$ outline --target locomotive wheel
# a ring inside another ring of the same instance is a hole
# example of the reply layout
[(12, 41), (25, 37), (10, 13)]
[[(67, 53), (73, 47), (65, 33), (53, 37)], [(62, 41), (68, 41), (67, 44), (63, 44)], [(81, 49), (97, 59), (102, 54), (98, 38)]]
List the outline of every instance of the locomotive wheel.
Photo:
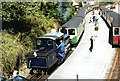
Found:
[(39, 72), (37, 70), (33, 70), (33, 73), (36, 74)]
[(30, 75), (35, 74), (39, 73), (38, 70), (34, 69), (31, 69), (29, 74), (32, 74)]
[(61, 65), (65, 60), (65, 58), (62, 62), (61, 59), (58, 60), (58, 65)]

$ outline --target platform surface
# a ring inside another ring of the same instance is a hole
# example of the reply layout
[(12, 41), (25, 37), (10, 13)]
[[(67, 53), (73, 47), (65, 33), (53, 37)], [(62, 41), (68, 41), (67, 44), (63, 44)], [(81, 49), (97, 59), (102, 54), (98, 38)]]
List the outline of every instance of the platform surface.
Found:
[[(114, 55), (114, 53), (115, 49), (108, 43), (109, 34), (109, 30), (102, 18), (98, 15), (96, 16), (99, 18), (98, 21), (99, 30), (97, 31), (94, 30), (95, 26), (93, 22), (91, 23), (89, 23), (89, 20), (92, 16), (91, 12), (86, 15), (86, 24), (85, 31), (82, 38), (80, 42), (74, 51), (62, 65), (55, 71), (49, 76), (48, 81), (51, 79), (76, 79), (77, 75), (79, 79), (105, 79), (107, 70), (108, 70), (110, 64)], [(90, 43), (90, 37), (93, 36), (94, 36), (93, 47), (93, 51), (91, 52), (89, 51)]]

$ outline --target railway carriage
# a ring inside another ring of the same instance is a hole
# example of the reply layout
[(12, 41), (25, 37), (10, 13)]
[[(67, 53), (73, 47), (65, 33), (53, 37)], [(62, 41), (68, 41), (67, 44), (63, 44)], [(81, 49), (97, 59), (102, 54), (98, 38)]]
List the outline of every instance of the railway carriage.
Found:
[[(114, 12), (108, 12), (108, 15), (109, 13), (111, 20), (112, 18), (112, 22), (110, 23), (111, 29), (110, 27), (110, 32), (112, 32), (112, 34), (110, 33), (111, 38), (110, 36), (111, 39), (108, 40), (112, 40), (111, 43), (113, 47), (120, 47), (120, 15), (118, 13)], [(109, 20), (110, 19), (107, 19), (107, 23)]]
[(61, 26), (59, 31), (66, 34), (70, 36), (71, 41), (72, 45), (76, 46), (78, 44), (80, 37), (83, 33), (85, 28), (85, 19), (84, 21), (85, 13), (85, 8), (81, 8), (79, 12), (77, 13), (75, 17), (74, 17), (69, 21), (63, 25)]
[(109, 11), (109, 10), (105, 8), (105, 6), (101, 7), (100, 8), (100, 13), (101, 11), (100, 15), (102, 15), (102, 19), (103, 17), (106, 21), (106, 12)]
[(119, 23), (120, 19), (120, 15), (119, 14), (104, 7), (101, 7), (101, 15), (106, 22), (109, 28), (109, 42), (112, 46), (113, 47), (120, 47), (120, 21)]
[(107, 13), (112, 11), (106, 8), (105, 9), (105, 5), (103, 8), (102, 6), (100, 10), (101, 10), (102, 19), (103, 18), (109, 27), (111, 27), (112, 17)]
[(67, 53), (70, 47), (68, 46), (70, 46), (69, 43), (69, 36), (67, 35), (63, 35), (65, 34), (58, 32), (54, 32), (56, 33), (49, 33), (43, 36), (44, 37), (39, 37), (36, 41), (36, 51), (27, 55), (26, 57), (27, 61), (27, 67), (31, 69), (31, 73), (30, 71), (31, 74), (35, 72), (33, 71), (39, 71), (43, 70), (45, 72), (49, 70), (52, 66), (58, 62), (60, 58), (57, 57), (58, 53), (58, 48), (56, 47), (60, 45), (60, 41), (62, 40), (65, 44), (65, 53), (63, 54)]

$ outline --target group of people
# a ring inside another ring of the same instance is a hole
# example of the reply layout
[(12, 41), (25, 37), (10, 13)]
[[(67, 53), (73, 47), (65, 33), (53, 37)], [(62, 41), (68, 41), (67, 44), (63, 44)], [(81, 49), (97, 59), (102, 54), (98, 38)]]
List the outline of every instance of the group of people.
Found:
[(97, 16), (93, 15), (93, 17), (90, 17), (89, 23), (94, 22), (96, 24), (98, 20)]
[[(97, 19), (98, 12), (96, 16), (94, 13), (94, 12), (93, 10), (93, 15), (94, 16), (90, 17), (89, 23), (93, 22), (94, 24), (95, 22), (95, 31), (99, 30), (98, 29), (98, 17)], [(90, 52), (92, 52), (93, 46), (93, 40), (94, 42), (93, 36), (90, 37), (90, 41), (91, 45), (90, 43), (90, 49), (89, 47)], [(95, 37), (96, 37), (96, 36), (95, 35)]]

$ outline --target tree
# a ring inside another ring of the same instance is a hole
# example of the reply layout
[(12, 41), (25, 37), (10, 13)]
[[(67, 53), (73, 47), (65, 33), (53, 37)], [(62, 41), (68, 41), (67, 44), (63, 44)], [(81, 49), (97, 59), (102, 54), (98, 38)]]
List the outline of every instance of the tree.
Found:
[[(17, 57), (19, 56), (23, 57), (20, 59), (24, 59), (25, 58), (24, 54), (27, 52), (32, 50), (31, 47), (33, 45), (27, 46), (23, 46), (26, 44), (21, 44), (24, 42), (20, 42), (19, 38), (20, 34), (19, 34), (15, 36), (8, 34), (7, 31), (3, 31), (1, 32), (0, 33), (0, 37), (2, 38), (0, 46), (0, 50), (2, 54), (2, 58), (1, 56), (0, 59), (2, 59), (2, 69), (3, 75), (9, 74), (9, 76), (12, 71), (13, 73), (14, 68), (15, 70), (17, 59)], [(27, 41), (31, 44), (29, 40)]]

